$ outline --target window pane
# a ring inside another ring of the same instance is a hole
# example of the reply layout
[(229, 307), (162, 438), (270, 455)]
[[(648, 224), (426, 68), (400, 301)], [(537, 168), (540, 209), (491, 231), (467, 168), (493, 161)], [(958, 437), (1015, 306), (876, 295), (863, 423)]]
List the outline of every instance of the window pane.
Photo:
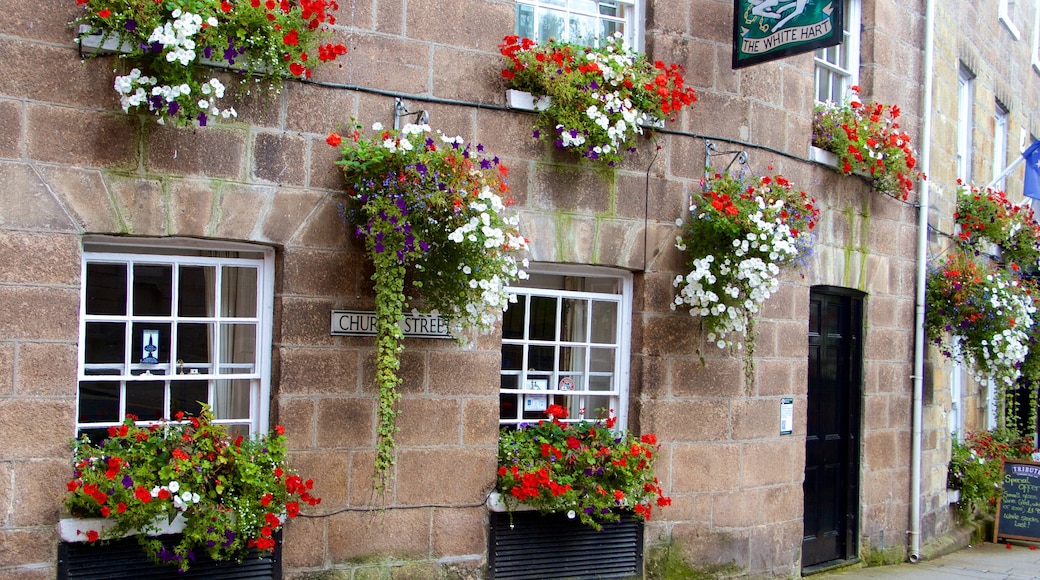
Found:
[(224, 380), (217, 381), (213, 404), (214, 418), (219, 419), (245, 419), (249, 417), (250, 403), (250, 381), (246, 379)]
[(87, 322), (85, 326), (84, 355), (86, 364), (113, 363), (122, 365), (125, 361), (125, 323)]
[(125, 264), (114, 264), (88, 263), (86, 270), (86, 294), (85, 313), (95, 315), (126, 315), (127, 284), (127, 268)]
[(180, 411), (197, 416), (202, 410), (202, 404), (206, 404), (208, 400), (208, 383), (205, 381), (178, 381), (171, 384), (170, 389), (171, 395), (170, 410), (171, 416)]
[(587, 331), (588, 301), (583, 299), (568, 299), (563, 299), (563, 318), (561, 332), (561, 339), (566, 341), (579, 342), (583, 342), (587, 341)]
[(586, 348), (582, 347), (561, 347), (560, 350), (561, 355), (559, 369), (563, 371), (585, 372), (585, 362)]
[(556, 311), (557, 299), (550, 297), (532, 296), (531, 301), (530, 316), (528, 338), (531, 340), (556, 340)]
[(615, 370), (615, 349), (601, 348), (593, 348), (591, 351), (591, 362), (590, 364), (592, 372), (606, 372), (613, 373)]
[(553, 38), (564, 40), (564, 17), (557, 13), (543, 11), (540, 16), (539, 23), (538, 39), (544, 41)]
[(534, 38), (534, 7), (518, 3), (516, 15), (516, 32), (518, 36), (529, 38)]
[(503, 339), (523, 339), (524, 324), (526, 307), (526, 301), (524, 296), (518, 296), (518, 301), (514, 304), (509, 304), (508, 308), (503, 315)]
[(78, 422), (82, 423), (103, 422), (116, 422), (120, 421), (119, 412), (119, 382), (100, 382), (82, 381), (79, 385), (79, 397)]
[(612, 391), (612, 376), (594, 376), (590, 378), (590, 386), (589, 390), (594, 391)]
[(157, 420), (163, 418), (165, 383), (160, 381), (144, 382), (135, 382), (127, 382), (126, 391), (126, 413), (134, 415), (143, 420)]
[(500, 417), (505, 420), (518, 419), (518, 405), (519, 395), (513, 394), (500, 394)]
[(585, 413), (586, 419), (593, 420), (605, 420), (611, 415), (617, 415), (616, 410), (611, 408), (611, 398), (607, 396), (590, 396), (586, 398)]
[(534, 371), (553, 371), (555, 366), (555, 348), (552, 346), (535, 346), (531, 345), (529, 349), (527, 368)]
[(569, 22), (569, 41), (587, 45), (592, 45), (597, 37), (597, 19), (591, 16), (571, 15)]
[(178, 315), (188, 317), (214, 317), (214, 297), (213, 290), (216, 278), (216, 268), (212, 266), (182, 266), (179, 271), (180, 275), (178, 294)]
[(213, 333), (213, 325), (202, 323), (181, 323), (176, 326), (178, 331), (177, 340), (177, 351), (178, 373), (189, 374), (193, 368), (199, 373), (209, 372), (209, 365), (213, 362), (211, 354), (210, 338)]
[(170, 362), (170, 331), (171, 325), (167, 323), (143, 322), (136, 322), (132, 328), (132, 340), (130, 357), (131, 363), (152, 364), (165, 364)]
[(603, 302), (597, 301), (592, 303), (592, 342), (597, 343), (616, 344), (618, 341), (618, 328), (617, 324), (618, 310), (618, 304), (614, 302)]
[(502, 347), (502, 369), (507, 370), (522, 370), (523, 366), (523, 345), (514, 345), (504, 344)]
[(254, 324), (221, 324), (220, 329), (220, 346), (221, 350), (219, 354), (220, 366), (219, 372), (223, 374), (232, 373), (251, 373), (256, 372), (256, 329)]
[(141, 265), (134, 265), (133, 306), (133, 316), (171, 316), (172, 295), (172, 265)]
[(230, 317), (255, 317), (257, 312), (257, 269), (244, 267), (224, 267), (222, 271), (221, 316)]

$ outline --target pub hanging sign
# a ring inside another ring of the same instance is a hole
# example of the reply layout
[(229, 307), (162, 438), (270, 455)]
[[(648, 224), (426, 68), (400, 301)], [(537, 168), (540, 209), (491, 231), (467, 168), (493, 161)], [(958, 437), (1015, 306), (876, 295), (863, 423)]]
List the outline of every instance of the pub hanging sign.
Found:
[(769, 61), (842, 43), (843, 33), (843, 0), (734, 0), (733, 48), (732, 67), (734, 69)]

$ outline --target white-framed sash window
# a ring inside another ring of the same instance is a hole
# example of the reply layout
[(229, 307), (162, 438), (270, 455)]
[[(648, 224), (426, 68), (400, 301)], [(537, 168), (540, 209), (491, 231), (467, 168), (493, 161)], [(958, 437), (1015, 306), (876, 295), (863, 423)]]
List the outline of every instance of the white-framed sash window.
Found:
[(509, 289), (518, 299), (504, 313), (503, 326), (500, 401), (500, 424), (505, 426), (537, 421), (545, 418), (545, 409), (552, 404), (566, 407), (569, 421), (617, 418), (617, 427), (624, 428), (627, 422), (627, 397), (629, 374), (632, 280), (631, 273), (592, 267), (566, 269), (532, 265), (530, 278)]
[(643, 41), (642, 25), (644, 0), (516, 0), (515, 25), (516, 34), (540, 42), (552, 39), (593, 46), (600, 40), (619, 32), (623, 35), (627, 46), (635, 50), (641, 50)]
[(861, 0), (845, 0), (844, 11), (843, 38), (841, 44), (815, 50), (815, 60), (814, 97), (817, 102), (826, 102), (841, 103), (850, 96), (850, 87), (859, 84)]
[(204, 404), (212, 408), (215, 422), (227, 425), (232, 432), (247, 435), (265, 432), (268, 427), (273, 296), (273, 250), (260, 246), (216, 242), (99, 238), (84, 241), (79, 336), (76, 433), (103, 438), (108, 427), (120, 424), (127, 414), (136, 416), (141, 424), (172, 418), (180, 411), (196, 415)]

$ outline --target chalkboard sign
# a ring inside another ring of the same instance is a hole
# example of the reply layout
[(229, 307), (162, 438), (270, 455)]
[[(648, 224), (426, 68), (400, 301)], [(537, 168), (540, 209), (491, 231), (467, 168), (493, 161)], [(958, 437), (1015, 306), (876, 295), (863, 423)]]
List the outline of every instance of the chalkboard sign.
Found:
[(997, 509), (997, 516), (994, 534), (994, 542), (998, 542), (998, 538), (1040, 541), (1040, 463), (1021, 461), (1006, 461), (1004, 465), (1003, 491)]

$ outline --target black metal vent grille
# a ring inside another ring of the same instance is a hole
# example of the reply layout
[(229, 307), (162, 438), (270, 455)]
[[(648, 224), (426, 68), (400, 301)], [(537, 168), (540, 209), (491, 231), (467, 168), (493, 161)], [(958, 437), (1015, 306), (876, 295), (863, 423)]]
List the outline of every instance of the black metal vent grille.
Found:
[[(135, 538), (131, 537), (109, 542), (103, 545), (93, 545), (86, 543), (59, 543), (58, 556), (58, 580), (160, 579), (198, 579), (215, 580), (248, 579), (281, 580), (281, 541), (277, 543), (274, 553), (259, 559), (254, 549), (242, 563), (214, 561), (204, 554), (199, 554), (186, 573), (179, 574), (176, 566), (157, 565), (144, 554)], [(169, 539), (175, 536), (165, 536), (158, 539)]]
[(495, 579), (580, 579), (641, 578), (643, 571), (643, 522), (641, 518), (625, 517), (618, 524), (605, 524), (602, 531), (597, 531), (561, 514), (542, 515), (537, 512), (517, 512), (512, 515), (512, 530), (509, 514), (492, 512), (489, 557), (489, 575)]

